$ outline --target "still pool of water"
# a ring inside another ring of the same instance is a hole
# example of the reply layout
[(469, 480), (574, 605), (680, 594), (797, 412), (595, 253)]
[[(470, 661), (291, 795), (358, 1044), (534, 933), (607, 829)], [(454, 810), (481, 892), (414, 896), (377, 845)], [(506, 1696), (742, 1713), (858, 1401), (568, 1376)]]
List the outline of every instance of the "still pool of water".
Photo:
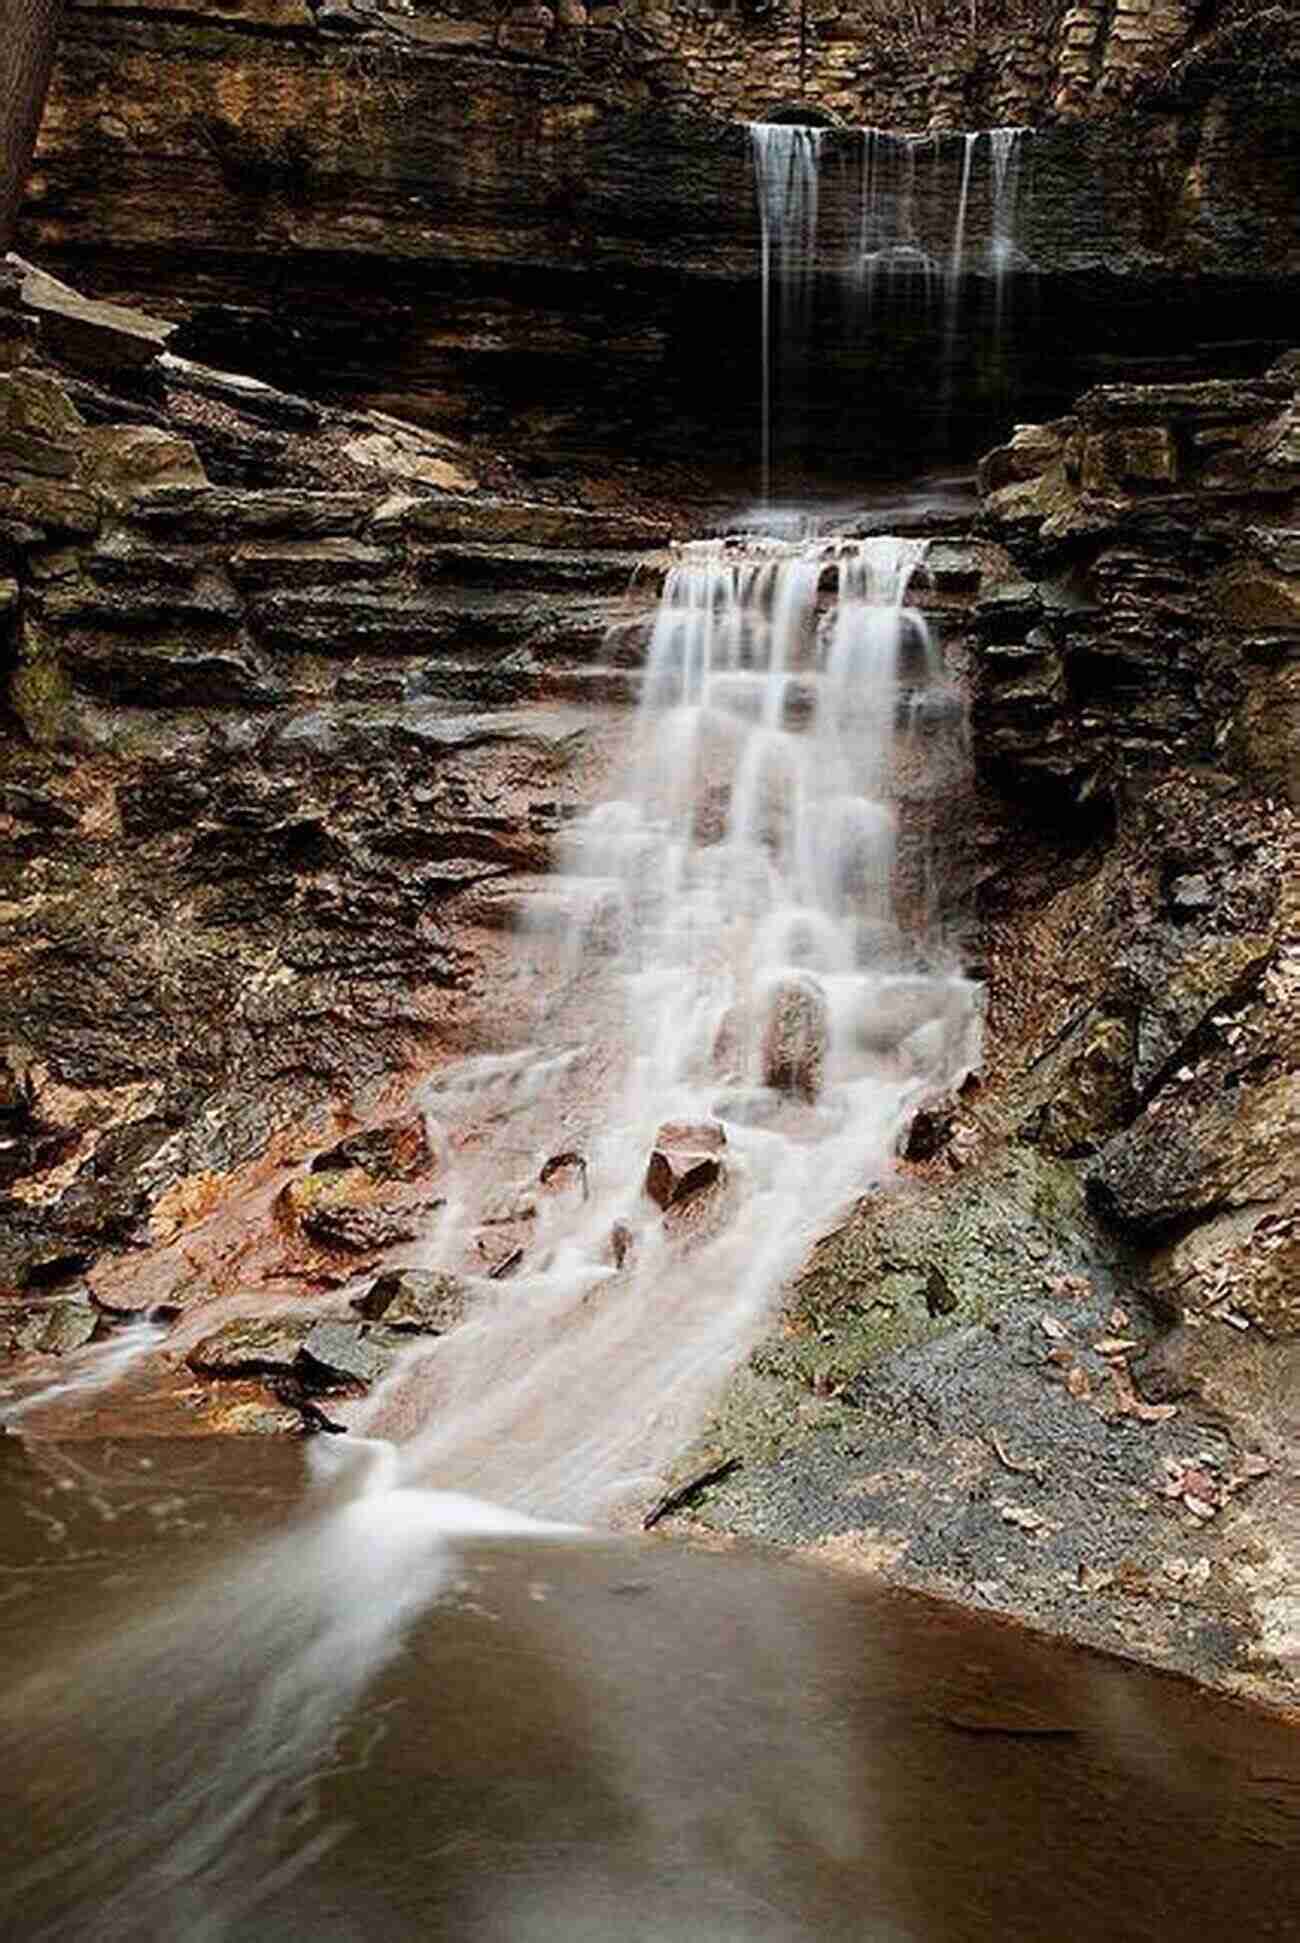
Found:
[(1, 1934), (17, 1938), (474, 1940), (861, 1939), (876, 1943), (985, 1943), (985, 1939), (1239, 1939), (1300, 1936), (1300, 1729), (1173, 1681), (812, 1565), (750, 1551), (534, 1529), (492, 1531), (468, 1500), (384, 1487), (380, 1452), (367, 1485), (309, 1478), (304, 1448), (230, 1443), (41, 1445), (0, 1444), (0, 1803)]

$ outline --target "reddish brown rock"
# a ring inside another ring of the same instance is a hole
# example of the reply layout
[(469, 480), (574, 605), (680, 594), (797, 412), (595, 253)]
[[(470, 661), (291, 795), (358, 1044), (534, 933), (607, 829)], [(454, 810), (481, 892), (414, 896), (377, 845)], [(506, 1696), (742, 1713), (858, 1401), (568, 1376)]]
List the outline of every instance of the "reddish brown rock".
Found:
[(665, 1211), (681, 1204), (715, 1185), (723, 1176), (723, 1163), (720, 1157), (727, 1140), (723, 1128), (715, 1122), (692, 1123), (670, 1122), (661, 1125), (648, 1163), (644, 1186), (645, 1192), (656, 1205)]

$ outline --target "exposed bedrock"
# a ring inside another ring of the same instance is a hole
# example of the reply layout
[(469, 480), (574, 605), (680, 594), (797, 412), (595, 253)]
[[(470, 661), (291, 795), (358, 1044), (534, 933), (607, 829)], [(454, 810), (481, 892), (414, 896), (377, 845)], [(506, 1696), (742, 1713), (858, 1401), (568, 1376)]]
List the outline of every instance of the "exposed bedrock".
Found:
[[(436, 490), (429, 478), (475, 486), (462, 453), (394, 421), (337, 413), (167, 358), (154, 366), (152, 407), (36, 361), (24, 316), (9, 313), (8, 368), (0, 369), (0, 812), (5, 971), (0, 1000), (0, 1285), (37, 1285), (146, 1236), (157, 1204), (184, 1179), (221, 1173), (260, 1151), (275, 1130), (482, 1038), (485, 996), (498, 1008), (510, 977), (503, 940), (515, 887), (546, 868), (552, 836), (597, 784), (615, 702), (635, 691), (636, 672), (603, 667), (599, 645), (666, 531), (643, 518), (536, 503), (481, 487), (475, 499)], [(344, 1140), (341, 1167), (365, 1168), (368, 1147)]]
[[(458, 431), (472, 426), (543, 472), (602, 467), (614, 450), (665, 457), (703, 439), (714, 471), (756, 461), (758, 223), (742, 114), (773, 112), (791, 93), (772, 41), (795, 27), (782, 6), (764, 23), (737, 11), (602, 7), (569, 24), (541, 7), (522, 25), (498, 10), (317, 12), (279, 0), (249, 9), (80, 6), (71, 11), (29, 198), (21, 247), (107, 296), (165, 297), (182, 326), (173, 348), (295, 388), (321, 386)], [(863, 81), (833, 107), (848, 123), (944, 130), (1004, 120), (1034, 123), (999, 356), (991, 355), (983, 158), (972, 186), (952, 423), (935, 424), (933, 355), (902, 356), (888, 327), (852, 335), (823, 358), (810, 408), (822, 467), (914, 462), (918, 443), (989, 444), (1014, 398), (1021, 416), (1059, 409), (1108, 355), (1162, 361), (1230, 343), (1243, 370), (1293, 336), (1297, 97), (1294, 21), (1280, 10), (1211, 26), (1175, 5), (1123, 8), (1109, 25), (1085, 7), (1022, 7), (1001, 28), (1039, 77), (1018, 94), (979, 30), (983, 65), (953, 94), (932, 49), (961, 43), (920, 34), (909, 67), (884, 56), (896, 17), (823, 21), (827, 48), (860, 52)], [(916, 178), (916, 237), (939, 264), (948, 263), (963, 143), (940, 133), (926, 148)], [(742, 96), (723, 81), (726, 44), (739, 36), (749, 83)], [(828, 158), (854, 148), (849, 131), (828, 136)], [(819, 56), (804, 92), (815, 108)]]

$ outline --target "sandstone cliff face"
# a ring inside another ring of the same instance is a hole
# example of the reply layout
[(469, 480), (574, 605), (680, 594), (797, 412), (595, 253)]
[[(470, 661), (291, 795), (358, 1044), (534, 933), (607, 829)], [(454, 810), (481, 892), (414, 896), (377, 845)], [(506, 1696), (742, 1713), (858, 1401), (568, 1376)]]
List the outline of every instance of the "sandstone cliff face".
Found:
[[(943, 128), (1011, 118), (1036, 124), (1010, 332), (1023, 411), (1057, 408), (1088, 379), (1072, 360), (1104, 352), (1166, 356), (1213, 341), (1286, 338), (1278, 307), (1297, 259), (1291, 127), (1297, 88), (1293, 21), (1271, 13), (1193, 40), (1179, 10), (1122, 9), (1111, 22), (1029, 6), (992, 28), (962, 7), (963, 33), (982, 50), (975, 81), (949, 85), (946, 50), (956, 46), (947, 15), (808, 17), (836, 61), (857, 61), (833, 86), (811, 55), (797, 90), (788, 69), (794, 13), (676, 8), (383, 13), (258, 0), (258, 5), (158, 10), (96, 3), (72, 9), (32, 182), (22, 246), (37, 260), (71, 269), (100, 296), (166, 297), (188, 326), (177, 349), (293, 387), (326, 388), (462, 432), (471, 424), (547, 472), (619, 449), (659, 455), (707, 444), (716, 458), (753, 467), (756, 450), (758, 224), (742, 113), (768, 112), (791, 95), (855, 122)], [(889, 460), (904, 420), (923, 421), (932, 378), (897, 370), (883, 330), (835, 361), (838, 412), (824, 414), (827, 444)], [(921, 229), (949, 250), (962, 144), (949, 141), (920, 168)], [(1029, 79), (998, 57), (999, 37), (1028, 53)], [(972, 224), (968, 268), (976, 277), (983, 240)], [(1170, 301), (1198, 276), (1197, 306)], [(900, 401), (897, 417), (878, 425), (880, 399)], [(1070, 60), (1044, 53), (1058, 29)], [(987, 417), (965, 449), (990, 442)]]

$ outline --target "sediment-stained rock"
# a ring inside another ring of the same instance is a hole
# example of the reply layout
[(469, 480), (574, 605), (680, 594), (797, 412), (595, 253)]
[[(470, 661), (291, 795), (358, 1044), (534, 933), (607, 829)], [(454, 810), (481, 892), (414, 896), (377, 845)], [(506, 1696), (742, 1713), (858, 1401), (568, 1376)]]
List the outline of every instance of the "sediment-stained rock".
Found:
[(664, 1212), (684, 1204), (717, 1185), (724, 1175), (724, 1163), (721, 1156), (726, 1144), (725, 1132), (719, 1123), (708, 1122), (698, 1124), (666, 1123), (658, 1129), (644, 1180), (645, 1193)]
[(446, 1272), (404, 1268), (383, 1273), (362, 1295), (354, 1298), (351, 1306), (368, 1321), (382, 1321), (386, 1328), (438, 1336), (458, 1326), (466, 1317), (472, 1297), (463, 1279)]

